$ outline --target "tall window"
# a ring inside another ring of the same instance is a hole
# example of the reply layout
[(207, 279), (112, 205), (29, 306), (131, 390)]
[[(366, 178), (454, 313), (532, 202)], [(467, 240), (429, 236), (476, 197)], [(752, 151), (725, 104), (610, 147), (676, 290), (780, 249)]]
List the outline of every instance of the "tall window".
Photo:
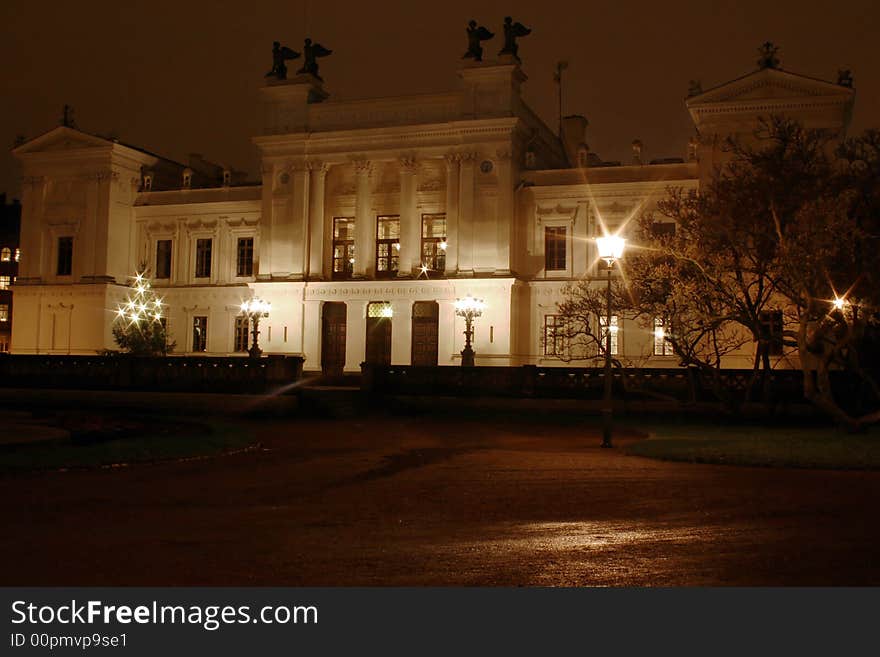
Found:
[(0, 275), (0, 290), (8, 289), (11, 283), (11, 277), (8, 275)]
[(9, 322), (9, 304), (0, 304), (0, 322)]
[(16, 248), (14, 258), (15, 262), (19, 262), (20, 260), (21, 251), (20, 248)]
[(543, 352), (544, 356), (553, 357), (564, 357), (567, 353), (567, 342), (564, 330), (564, 324), (563, 317), (558, 315), (546, 315), (544, 318), (543, 343)]
[(422, 264), (432, 271), (439, 272), (444, 272), (446, 267), (446, 251), (447, 247), (446, 236), (446, 214), (424, 214), (422, 218)]
[(376, 260), (376, 277), (390, 277), (398, 272), (399, 267), (400, 237), (400, 219), (396, 214), (389, 216), (378, 216), (377, 221)]
[(7, 262), (11, 261), (12, 257), (12, 253), (11, 249), (7, 247), (3, 247), (0, 253), (0, 261)]
[(237, 256), (236, 275), (239, 277), (248, 277), (253, 276), (253, 253), (254, 241), (253, 237), (247, 237), (237, 239)]
[(770, 355), (782, 355), (783, 351), (783, 316), (781, 310), (762, 311), (759, 318), (762, 331), (762, 339), (766, 345), (767, 351)]
[(73, 237), (58, 237), (57, 265), (56, 272), (58, 276), (70, 276), (72, 272)]
[(169, 279), (171, 275), (172, 240), (158, 240), (156, 248), (156, 262), (155, 277), (161, 279)]
[(192, 350), (194, 352), (205, 352), (207, 343), (207, 316), (194, 316), (193, 321)]
[(545, 228), (545, 271), (562, 271), (566, 270), (566, 227), (562, 226), (549, 226)]
[(197, 239), (196, 248), (196, 261), (195, 278), (209, 278), (211, 274), (212, 242), (211, 238)]
[(355, 259), (354, 232), (355, 222), (353, 217), (334, 217), (333, 222), (333, 267), (332, 278), (337, 279), (351, 278)]
[(234, 332), (234, 352), (246, 352), (248, 349), (248, 338), (249, 320), (247, 316), (241, 315), (235, 317)]
[[(612, 314), (611, 319), (610, 334), (611, 332), (611, 355), (618, 355), (619, 351), (619, 328), (618, 317)], [(607, 321), (605, 316), (601, 316), (599, 319), (600, 329), (600, 336), (604, 347), (606, 339), (606, 329)]]
[(653, 354), (660, 356), (670, 356), (674, 354), (672, 344), (666, 339), (668, 330), (667, 323), (662, 317), (655, 317), (653, 321)]

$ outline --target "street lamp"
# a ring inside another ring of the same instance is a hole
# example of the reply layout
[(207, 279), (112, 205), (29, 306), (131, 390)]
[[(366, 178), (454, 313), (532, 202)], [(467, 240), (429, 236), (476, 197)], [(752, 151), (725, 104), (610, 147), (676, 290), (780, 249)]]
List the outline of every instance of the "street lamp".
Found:
[(258, 346), (259, 326), (260, 319), (268, 316), (271, 309), (271, 304), (258, 298), (252, 298), (241, 303), (241, 312), (253, 323), (252, 334), (253, 340), (252, 345), (248, 351), (249, 356), (255, 359), (260, 358), (262, 351)]
[(466, 323), (466, 328), (464, 332), (466, 340), (465, 347), (461, 352), (462, 359), (461, 364), (462, 367), (473, 367), (475, 363), (475, 355), (472, 347), (473, 331), (473, 320), (481, 315), (486, 306), (482, 299), (476, 299), (468, 295), (465, 299), (457, 298), (455, 302), (455, 309), (456, 315), (464, 318)]
[(601, 448), (612, 448), (612, 362), (611, 355), (612, 333), (611, 320), (612, 314), (611, 273), (614, 263), (622, 257), (626, 240), (618, 235), (607, 235), (596, 238), (598, 256), (607, 263), (606, 315), (604, 389), (604, 396), (602, 412), (603, 424), (603, 438)]

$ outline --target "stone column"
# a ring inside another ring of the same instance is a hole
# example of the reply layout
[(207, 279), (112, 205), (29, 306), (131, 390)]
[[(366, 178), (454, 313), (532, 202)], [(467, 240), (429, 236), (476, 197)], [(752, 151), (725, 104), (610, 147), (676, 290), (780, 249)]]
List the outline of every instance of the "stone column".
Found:
[[(262, 207), (260, 225), (260, 237), (258, 259), (256, 274), (257, 280), (267, 280), (271, 278), (273, 259), (272, 245), (273, 239), (273, 192), (276, 180), (276, 176), (281, 175), (274, 166), (265, 163), (262, 167)], [(181, 267), (173, 267), (172, 274), (178, 284), (183, 281), (180, 275)], [(177, 254), (173, 254), (176, 263), (180, 261), (181, 243), (179, 239), (174, 241), (177, 248)]]
[(400, 228), (399, 277), (412, 277), (414, 271), (418, 270), (421, 264), (421, 223), (418, 215), (416, 193), (417, 184), (416, 175), (417, 167), (416, 160), (411, 157), (402, 157), (399, 162), (400, 166)]
[(328, 166), (320, 162), (310, 162), (311, 174), (311, 187), (309, 197), (309, 243), (307, 279), (312, 280), (321, 280), (325, 278), (325, 269), (329, 272), (329, 268), (325, 268), (324, 260), (325, 228), (324, 206), (325, 198), (325, 182)]
[(496, 275), (507, 275), (511, 273), (512, 265), (511, 261), (514, 217), (514, 185), (512, 171), (511, 148), (503, 148), (496, 151), (497, 159), (496, 241), (496, 254), (495, 271)]
[(391, 302), (393, 313), (391, 365), (411, 365), (412, 343), (412, 299), (399, 299)]
[(291, 211), (291, 217), (292, 261), (289, 268), (291, 275), (298, 279), (303, 278), (308, 266), (309, 233), (308, 231), (310, 203), (309, 199), (310, 185), (310, 172), (305, 164), (300, 164), (293, 171), (290, 203)]
[(307, 297), (303, 302), (302, 339), (302, 352), (305, 359), (304, 369), (311, 371), (321, 371), (321, 355), (320, 351), (321, 339), (321, 301), (316, 298), (311, 298)]
[(446, 273), (451, 276), (456, 274), (459, 267), (458, 258), (459, 240), (458, 236), (459, 220), (459, 161), (456, 154), (445, 155), (446, 171), (446, 213), (447, 235), (446, 266)]
[(354, 163), (356, 182), (355, 217), (355, 260), (353, 272), (355, 277), (365, 278), (373, 274), (375, 267), (375, 238), (376, 232), (375, 219), (372, 215), (371, 198), (371, 181), (372, 165), (370, 161), (361, 160)]
[(459, 244), (458, 251), (458, 272), (463, 275), (473, 275), (474, 269), (474, 246), (475, 200), (475, 173), (476, 153), (460, 153), (460, 181), (459, 196), (458, 237)]
[(366, 331), (366, 312), (367, 300), (346, 300), (347, 313), (346, 318), (346, 360), (344, 368), (347, 372), (360, 371), (360, 365), (365, 359)]

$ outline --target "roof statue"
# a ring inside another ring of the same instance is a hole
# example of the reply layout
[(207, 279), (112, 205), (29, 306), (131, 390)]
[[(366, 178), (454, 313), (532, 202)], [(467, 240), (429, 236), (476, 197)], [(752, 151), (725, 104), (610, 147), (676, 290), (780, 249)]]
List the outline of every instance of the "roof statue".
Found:
[(776, 55), (779, 50), (780, 49), (771, 42), (766, 42), (758, 49), (760, 56), (757, 62), (760, 69), (775, 68), (779, 68), (780, 60)]
[(504, 20), (504, 46), (498, 55), (511, 55), (519, 62), (517, 38), (526, 36), (530, 34), (531, 30), (518, 22), (513, 23), (511, 17), (507, 16)]
[(304, 60), (302, 68), (298, 70), (297, 74), (309, 74), (313, 75), (319, 80), (323, 80), (318, 73), (318, 69), (317, 58), (331, 55), (333, 51), (325, 48), (321, 45), (317, 43), (313, 43), (310, 38), (305, 38), (303, 53)]
[(838, 79), (837, 84), (841, 86), (852, 88), (853, 86), (853, 78), (851, 70), (847, 69), (840, 69), (838, 72)]
[(60, 123), (62, 126), (76, 129), (77, 126), (73, 117), (73, 109), (70, 105), (66, 104), (63, 106), (63, 110), (62, 117)]
[(462, 59), (472, 58), (477, 62), (482, 62), (483, 49), (480, 42), (494, 37), (494, 33), (490, 32), (485, 26), (478, 26), (476, 20), (470, 20), (467, 29), (468, 43), (468, 48)]
[(688, 90), (688, 97), (691, 97), (700, 95), (703, 93), (702, 84), (700, 80), (690, 80)]
[(273, 59), (272, 69), (267, 73), (265, 77), (274, 77), (280, 80), (285, 80), (287, 76), (287, 67), (284, 61), (299, 58), (301, 53), (295, 51), (290, 48), (285, 46), (281, 46), (280, 42), (274, 40), (272, 53)]

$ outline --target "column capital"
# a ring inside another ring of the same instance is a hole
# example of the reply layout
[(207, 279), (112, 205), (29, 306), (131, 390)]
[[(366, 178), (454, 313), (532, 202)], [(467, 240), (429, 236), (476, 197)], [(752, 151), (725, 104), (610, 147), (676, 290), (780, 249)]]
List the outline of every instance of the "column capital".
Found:
[(456, 154), (459, 161), (464, 163), (465, 162), (470, 162), (474, 161), (478, 158), (479, 154), (475, 151), (466, 151), (464, 152), (460, 152)]
[(496, 156), (498, 159), (503, 161), (510, 160), (512, 156), (512, 149), (509, 147), (503, 147), (496, 150)]
[(354, 165), (354, 170), (357, 175), (370, 175), (372, 172), (372, 163), (370, 160), (362, 159), (356, 159), (352, 161), (353, 167)]
[(410, 155), (406, 155), (399, 158), (400, 172), (402, 174), (412, 174), (416, 173), (417, 168), (418, 164), (416, 158)]
[(325, 175), (329, 169), (329, 165), (325, 162), (318, 160), (309, 160), (305, 162), (305, 167), (310, 171), (317, 174), (321, 175)]
[(459, 161), (459, 153), (448, 153), (443, 156), (446, 166), (447, 170), (452, 170), (458, 165)]

